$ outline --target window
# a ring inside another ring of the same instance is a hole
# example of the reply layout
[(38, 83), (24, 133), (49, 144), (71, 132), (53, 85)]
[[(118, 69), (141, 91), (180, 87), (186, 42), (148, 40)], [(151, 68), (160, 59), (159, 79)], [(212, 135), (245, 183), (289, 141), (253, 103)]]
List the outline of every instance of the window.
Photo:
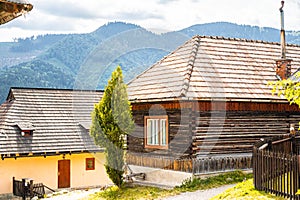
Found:
[(86, 158), (86, 170), (94, 170), (95, 168), (95, 158)]
[(168, 117), (166, 116), (145, 116), (145, 131), (144, 129), (145, 135), (145, 147), (148, 148), (154, 148), (167, 149), (168, 147)]
[(21, 136), (26, 137), (32, 136), (33, 134), (32, 135), (33, 131), (31, 130), (22, 130), (21, 132)]
[(33, 136), (33, 131), (35, 130), (33, 124), (29, 122), (20, 122), (16, 123), (16, 126), (19, 128), (21, 136), (24, 137), (28, 137)]

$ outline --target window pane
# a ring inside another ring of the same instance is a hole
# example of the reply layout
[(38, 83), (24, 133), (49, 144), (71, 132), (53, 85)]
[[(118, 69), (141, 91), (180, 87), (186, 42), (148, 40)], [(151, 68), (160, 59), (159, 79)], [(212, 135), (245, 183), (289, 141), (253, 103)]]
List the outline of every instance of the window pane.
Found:
[(86, 158), (86, 170), (94, 170), (95, 168), (95, 158)]
[(160, 129), (161, 141), (161, 145), (164, 146), (166, 145), (166, 119), (161, 119), (160, 124)]
[(155, 143), (155, 121), (153, 120), (151, 120), (152, 124), (151, 132), (152, 142), (151, 144), (154, 145)]
[(157, 118), (155, 121), (155, 145), (159, 145), (159, 121)]
[(152, 128), (152, 121), (149, 119), (147, 119), (147, 137), (146, 135), (147, 139), (147, 144), (150, 145), (152, 144), (152, 133), (151, 135), (152, 131), (151, 132)]

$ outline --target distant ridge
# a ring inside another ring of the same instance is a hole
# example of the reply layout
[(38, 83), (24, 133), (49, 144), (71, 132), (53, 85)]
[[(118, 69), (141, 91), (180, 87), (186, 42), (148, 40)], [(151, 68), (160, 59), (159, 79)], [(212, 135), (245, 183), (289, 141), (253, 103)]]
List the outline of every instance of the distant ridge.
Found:
[[(112, 71), (117, 65), (121, 65), (124, 74), (125, 82), (130, 80), (183, 43), (195, 35), (218, 36), (233, 38), (242, 38), (254, 40), (261, 40), (271, 42), (279, 42), (280, 38), (280, 31), (273, 28), (244, 25), (239, 25), (226, 22), (219, 22), (194, 25), (181, 30), (160, 34), (156, 34), (149, 31), (140, 26), (133, 24), (121, 22), (110, 22), (87, 34), (70, 34), (44, 35), (22, 39), (17, 39), (16, 42), (4, 43), (0, 43), (0, 102), (4, 102), (10, 87), (52, 88), (71, 89), (103, 89)], [(286, 31), (286, 37), (288, 43), (300, 45), (300, 32), (290, 31)]]

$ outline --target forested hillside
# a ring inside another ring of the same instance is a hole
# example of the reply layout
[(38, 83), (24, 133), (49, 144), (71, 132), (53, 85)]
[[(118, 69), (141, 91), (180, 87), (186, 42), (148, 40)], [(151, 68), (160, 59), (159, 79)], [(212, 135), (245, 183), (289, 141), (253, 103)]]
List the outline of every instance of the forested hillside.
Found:
[[(265, 28), (233, 24), (224, 22), (196, 25), (187, 28), (179, 31), (166, 33), (160, 35), (150, 32), (139, 26), (120, 22), (109, 23), (88, 34), (76, 34), (44, 35), (22, 39), (20, 38), (10, 43), (0, 43), (0, 102), (4, 102), (10, 87), (32, 87), (63, 88), (86, 89), (103, 89), (111, 73), (117, 65), (121, 66), (123, 70), (125, 81), (128, 81), (140, 73), (196, 34), (201, 35), (208, 35), (241, 38), (279, 42), (279, 30), (269, 28)], [(288, 43), (300, 44), (300, 33), (289, 31), (286, 34)]]

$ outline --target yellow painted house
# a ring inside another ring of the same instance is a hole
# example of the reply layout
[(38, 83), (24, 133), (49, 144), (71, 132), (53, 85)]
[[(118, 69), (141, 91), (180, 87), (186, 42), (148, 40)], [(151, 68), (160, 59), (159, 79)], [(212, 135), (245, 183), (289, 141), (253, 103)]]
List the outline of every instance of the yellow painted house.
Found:
[(41, 183), (53, 189), (64, 188), (80, 188), (96, 186), (102, 186), (111, 183), (105, 171), (104, 165), (105, 161), (103, 150), (94, 144), (93, 140), (89, 134), (89, 129), (91, 122), (91, 113), (95, 104), (101, 99), (103, 91), (90, 91), (47, 89), (17, 88), (11, 88), (6, 101), (0, 107), (0, 175), (1, 179), (0, 184), (0, 194), (7, 194), (12, 193), (12, 180), (14, 176), (17, 179), (27, 178), (33, 179), (35, 183)]

